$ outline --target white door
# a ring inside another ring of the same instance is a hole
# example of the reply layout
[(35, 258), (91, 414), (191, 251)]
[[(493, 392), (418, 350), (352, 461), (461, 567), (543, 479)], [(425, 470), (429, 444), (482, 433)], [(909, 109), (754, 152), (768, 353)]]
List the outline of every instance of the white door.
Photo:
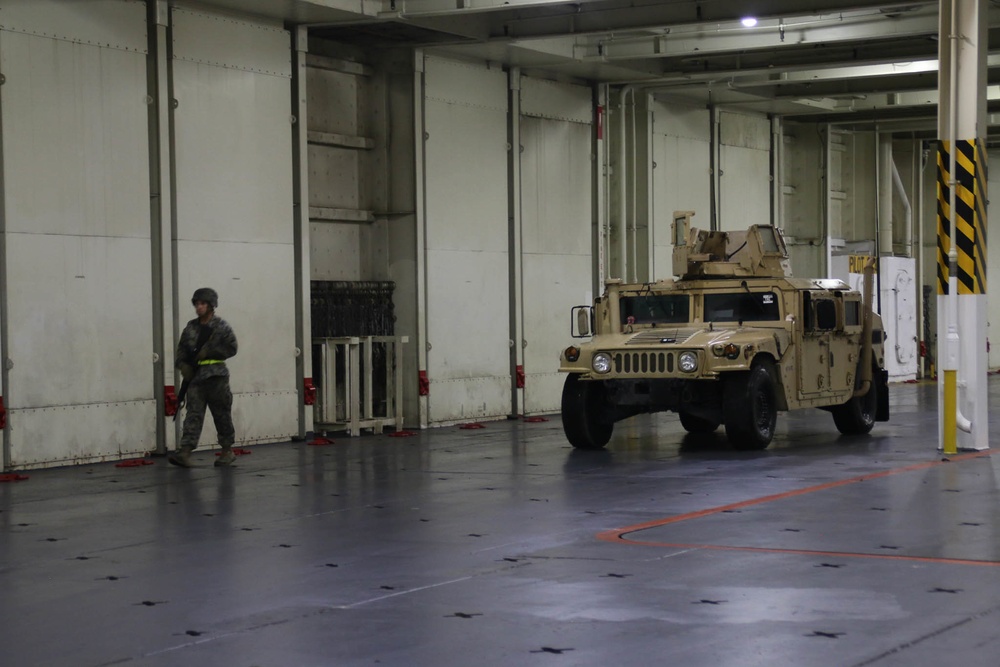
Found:
[[(210, 286), (220, 293), (219, 315), (231, 324), (239, 341), (239, 353), (229, 364), (234, 398), (233, 412), (237, 442), (279, 441), (298, 433), (295, 346), (294, 267), (291, 150), (291, 59), (289, 34), (281, 27), (174, 9), (174, 79), (177, 179), (177, 222), (176, 239), (179, 327), (194, 316), (189, 297), (197, 287)], [(203, 444), (217, 441), (211, 420), (206, 420)], [(166, 340), (175, 340), (176, 332), (167, 332)]]
[(427, 310), (420, 315), (427, 320), (428, 422), (435, 423), (505, 416), (511, 411), (508, 203), (507, 110), (507, 74), (496, 68), (427, 57), (425, 64), (425, 130)]
[(525, 381), (523, 411), (527, 414), (559, 411), (564, 374), (558, 372), (560, 350), (570, 344), (570, 313), (573, 306), (592, 303), (593, 240), (592, 187), (592, 94), (589, 88), (523, 78), (521, 82), (521, 202), (522, 224), (521, 245), (524, 327), (523, 354)]

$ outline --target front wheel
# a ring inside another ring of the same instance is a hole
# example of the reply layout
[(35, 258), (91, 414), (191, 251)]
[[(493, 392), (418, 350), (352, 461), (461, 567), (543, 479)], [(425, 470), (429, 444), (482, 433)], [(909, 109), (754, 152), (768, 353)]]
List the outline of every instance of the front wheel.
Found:
[(765, 449), (773, 439), (777, 414), (776, 388), (774, 378), (767, 363), (762, 363), (753, 367), (749, 372), (735, 373), (726, 379), (723, 389), (724, 420), (727, 436), (733, 447), (739, 450), (758, 450)]
[(561, 413), (564, 431), (568, 440), (573, 447), (581, 449), (602, 449), (609, 441), (613, 431), (613, 423), (606, 419), (607, 409), (604, 399), (604, 384), (599, 381), (582, 381), (578, 373), (571, 373), (567, 375), (562, 394)]
[(843, 435), (862, 435), (870, 433), (875, 423), (878, 403), (878, 383), (875, 379), (875, 370), (867, 393), (860, 397), (853, 396), (844, 403), (830, 408), (836, 427)]

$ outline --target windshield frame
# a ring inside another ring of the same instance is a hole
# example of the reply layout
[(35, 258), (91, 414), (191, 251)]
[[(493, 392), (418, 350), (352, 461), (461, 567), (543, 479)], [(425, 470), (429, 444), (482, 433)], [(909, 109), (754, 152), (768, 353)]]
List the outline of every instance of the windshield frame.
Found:
[[(781, 322), (783, 316), (782, 311), (782, 300), (779, 292), (772, 290), (729, 290), (717, 292), (707, 292), (702, 295), (702, 318), (705, 323)], [(733, 304), (731, 316), (717, 314), (712, 310), (723, 312), (727, 310), (720, 304), (710, 311), (710, 300), (728, 298)]]
[[(659, 326), (689, 324), (692, 320), (693, 311), (691, 294), (682, 292), (660, 293), (651, 292), (642, 294), (620, 295), (619, 300), (619, 317), (621, 325), (644, 325)], [(642, 313), (645, 306), (645, 314)]]

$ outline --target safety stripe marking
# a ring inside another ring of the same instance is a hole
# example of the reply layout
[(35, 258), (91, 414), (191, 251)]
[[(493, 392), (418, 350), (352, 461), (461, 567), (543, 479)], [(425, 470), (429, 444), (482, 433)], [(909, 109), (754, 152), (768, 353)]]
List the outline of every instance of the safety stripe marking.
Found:
[[(986, 173), (985, 165), (986, 155), (984, 142), (973, 140), (963, 140), (955, 143), (956, 172), (953, 177), (956, 181), (955, 204), (955, 242), (958, 255), (958, 273), (957, 278), (959, 294), (982, 294), (986, 292), (985, 181), (980, 177)], [(952, 176), (948, 170), (950, 166), (950, 143), (942, 141), (938, 143), (938, 165), (938, 294), (948, 294), (949, 267), (948, 256), (951, 240), (949, 235), (950, 191), (948, 183)]]
[(985, 143), (981, 138), (976, 144), (977, 156), (977, 175), (974, 194), (976, 219), (978, 223), (976, 230), (974, 255), (975, 261), (975, 278), (983, 293), (987, 292), (987, 262), (986, 247), (987, 220), (985, 207), (988, 196), (987, 190), (988, 184), (988, 157)]
[(618, 544), (685, 549), (699, 549), (806, 555), (817, 555), (850, 558), (859, 558), (1000, 567), (1000, 561), (995, 561), (849, 552), (755, 547), (732, 545), (689, 544), (649, 541), (627, 538), (626, 535), (721, 513), (835, 488), (851, 484), (935, 467), (950, 463), (991, 456), (990, 449), (950, 457), (946, 459), (907, 466), (868, 474), (729, 504), (601, 532), (596, 539)]
[(937, 191), (938, 195), (937, 210), (938, 231), (937, 240), (937, 263), (938, 295), (947, 294), (949, 274), (948, 257), (950, 245), (950, 225), (946, 223), (950, 217), (950, 203), (948, 182), (951, 176), (948, 170), (950, 163), (947, 142), (942, 141), (938, 143), (937, 158)]

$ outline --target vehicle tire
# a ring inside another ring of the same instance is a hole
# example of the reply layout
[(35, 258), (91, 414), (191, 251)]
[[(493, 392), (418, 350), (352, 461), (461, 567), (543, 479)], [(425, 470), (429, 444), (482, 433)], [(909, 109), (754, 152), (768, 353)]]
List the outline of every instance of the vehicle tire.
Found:
[(739, 450), (756, 450), (765, 449), (773, 438), (777, 415), (776, 386), (770, 364), (762, 363), (753, 367), (749, 372), (733, 374), (725, 380), (723, 391), (723, 406), (726, 434), (733, 447)]
[(868, 393), (862, 397), (853, 397), (844, 403), (830, 408), (836, 427), (843, 435), (861, 435), (868, 434), (874, 426), (878, 403), (878, 383), (875, 379), (875, 370), (873, 370), (873, 378)]
[(707, 419), (693, 415), (683, 411), (679, 413), (681, 425), (688, 433), (703, 434), (711, 433), (717, 430), (718, 426), (720, 425), (720, 421)]
[(570, 444), (579, 449), (602, 449), (609, 441), (613, 431), (613, 423), (606, 418), (608, 408), (604, 403), (604, 384), (599, 381), (581, 381), (578, 373), (569, 373), (566, 378), (562, 394), (561, 413), (564, 432)]

